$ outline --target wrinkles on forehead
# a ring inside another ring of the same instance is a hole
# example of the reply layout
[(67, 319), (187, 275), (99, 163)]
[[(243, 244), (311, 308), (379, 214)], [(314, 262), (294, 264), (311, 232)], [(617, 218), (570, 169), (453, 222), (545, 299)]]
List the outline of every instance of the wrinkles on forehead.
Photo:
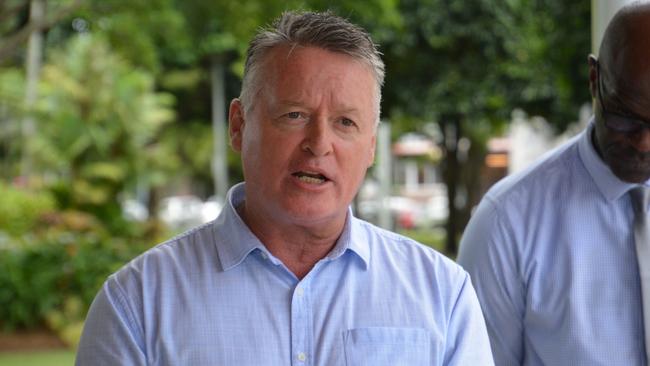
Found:
[[(375, 88), (372, 92), (374, 103), (374, 115), (375, 125), (379, 120), (381, 93), (381, 87), (374, 76), (375, 75), (371, 66), (364, 61), (344, 53), (332, 51), (319, 47), (313, 46), (307, 46), (296, 44), (283, 44), (275, 47), (267, 52), (261, 62), (258, 76), (261, 80), (257, 93), (264, 93), (265, 97), (275, 99), (274, 89), (285, 80), (281, 80), (280, 77), (285, 78), (291, 76), (289, 63), (292, 57), (299, 50), (309, 48), (313, 48), (340, 54), (350, 57), (350, 60), (355, 62), (367, 69), (375, 81)], [(308, 93), (307, 90), (297, 90), (292, 92), (297, 95)]]

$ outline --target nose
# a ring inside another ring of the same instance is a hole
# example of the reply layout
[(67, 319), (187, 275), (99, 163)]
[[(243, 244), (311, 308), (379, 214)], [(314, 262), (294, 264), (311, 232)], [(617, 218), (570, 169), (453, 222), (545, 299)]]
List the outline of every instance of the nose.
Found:
[(302, 150), (310, 153), (315, 156), (325, 156), (331, 153), (332, 149), (332, 143), (328, 123), (326, 119), (322, 118), (315, 118), (305, 126), (305, 136), (301, 146)]
[(646, 152), (650, 152), (650, 127), (644, 127), (634, 134), (631, 139), (632, 145), (637, 151), (645, 153)]

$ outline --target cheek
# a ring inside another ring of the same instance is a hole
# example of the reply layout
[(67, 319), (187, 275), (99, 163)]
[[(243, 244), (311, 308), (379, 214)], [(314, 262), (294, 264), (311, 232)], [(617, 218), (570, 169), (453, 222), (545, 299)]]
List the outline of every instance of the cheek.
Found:
[(359, 180), (363, 180), (367, 170), (373, 161), (373, 150), (367, 146), (362, 149), (355, 149), (347, 155), (349, 157), (344, 161), (348, 163), (348, 168), (354, 176), (358, 176)]
[(624, 135), (613, 133), (610, 131), (602, 131), (599, 133), (597, 133), (597, 138), (599, 146), (604, 149), (608, 149), (610, 147), (620, 146), (625, 145), (629, 145), (629, 138)]
[(265, 145), (261, 133), (257, 130), (248, 128), (244, 133), (242, 137), (242, 142), (241, 157), (245, 174), (245, 178), (249, 179), (256, 175), (261, 173), (261, 169), (265, 166), (265, 159), (268, 155), (263, 150)]
[(249, 166), (268, 177), (279, 174), (284, 174), (287, 165), (292, 159), (293, 155), (296, 150), (296, 141), (290, 135), (265, 131), (247, 139), (243, 149), (242, 157), (249, 160)]
[(600, 122), (595, 125), (595, 137), (596, 143), (601, 150), (605, 150), (611, 143), (617, 141), (616, 136), (613, 136), (611, 132)]
[(364, 160), (366, 168), (370, 167), (374, 162), (376, 147), (376, 137), (374, 134), (373, 136), (367, 144), (365, 144), (365, 147), (363, 151), (363, 155), (361, 155), (365, 157), (365, 160)]

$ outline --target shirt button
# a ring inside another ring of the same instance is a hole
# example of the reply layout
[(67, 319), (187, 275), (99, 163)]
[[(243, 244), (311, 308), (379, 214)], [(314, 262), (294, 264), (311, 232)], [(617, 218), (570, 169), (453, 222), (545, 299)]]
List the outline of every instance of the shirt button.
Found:
[(296, 292), (297, 296), (302, 297), (304, 293), (304, 289), (302, 287), (298, 287), (296, 290)]
[(261, 257), (265, 260), (268, 260), (268, 255), (264, 252), (260, 252)]
[(306, 354), (302, 352), (301, 352), (299, 353), (298, 353), (297, 357), (298, 361), (303, 362), (307, 361), (306, 360)]

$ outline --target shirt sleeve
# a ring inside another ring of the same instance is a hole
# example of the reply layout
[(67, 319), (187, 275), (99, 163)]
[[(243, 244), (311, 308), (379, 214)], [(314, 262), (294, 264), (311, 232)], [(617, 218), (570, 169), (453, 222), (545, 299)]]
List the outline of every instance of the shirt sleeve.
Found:
[(472, 285), (468, 274), (463, 271), (463, 280), (458, 297), (452, 311), (448, 331), (444, 365), (451, 366), (476, 365), (489, 366), (494, 364), (484, 320), (479, 303)]
[(116, 281), (109, 278), (93, 301), (85, 322), (77, 353), (75, 365), (80, 366), (90, 365), (94, 366), (111, 365), (146, 365), (146, 358), (144, 350), (142, 333), (137, 325), (136, 319), (127, 302), (123, 292)]
[(524, 357), (524, 343), (523, 320), (525, 305), (525, 286), (519, 274), (517, 246), (510, 223), (504, 221), (491, 201), (486, 197), (476, 210), (463, 235), (457, 260), (459, 264), (469, 272), (484, 314), (495, 363), (500, 366), (521, 365)]

